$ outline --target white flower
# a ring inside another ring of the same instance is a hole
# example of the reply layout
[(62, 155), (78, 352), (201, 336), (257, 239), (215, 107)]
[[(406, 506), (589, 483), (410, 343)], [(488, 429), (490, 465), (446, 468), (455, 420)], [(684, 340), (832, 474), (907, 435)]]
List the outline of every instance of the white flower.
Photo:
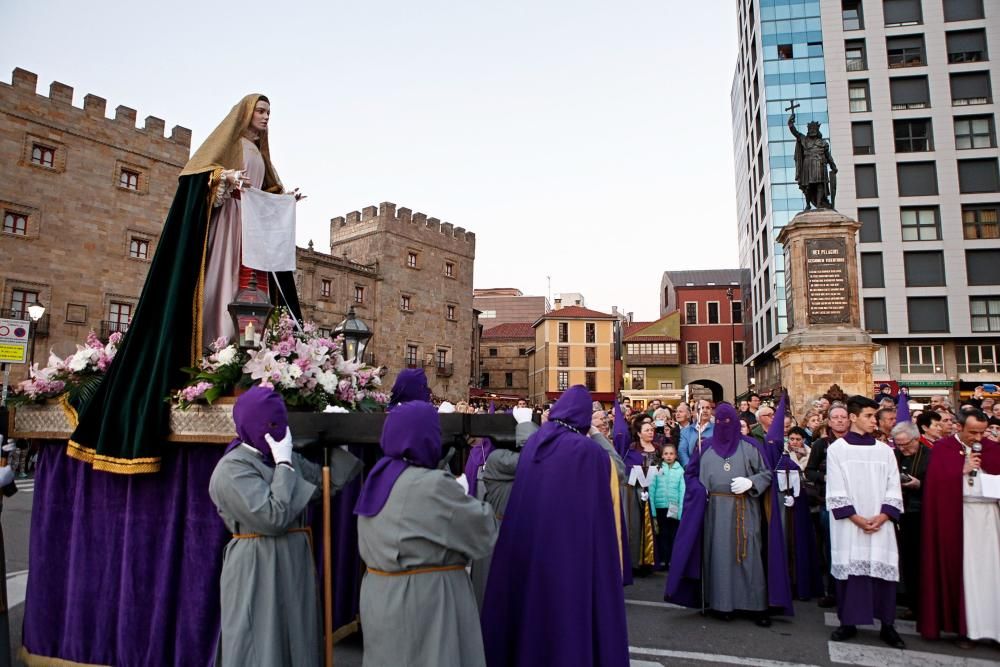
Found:
[(345, 408), (338, 406), (327, 405), (324, 410), (324, 413), (333, 413), (342, 414), (340, 413), (346, 414), (350, 412)]
[(317, 381), (325, 392), (332, 395), (336, 392), (339, 379), (336, 373), (332, 371), (322, 371), (317, 376)]
[(99, 355), (99, 351), (86, 347), (78, 346), (78, 350), (71, 358), (68, 365), (70, 370), (76, 372), (84, 371), (92, 362), (96, 362)]
[(234, 345), (230, 345), (216, 353), (216, 358), (219, 364), (223, 366), (232, 363), (236, 358), (238, 353), (236, 348)]

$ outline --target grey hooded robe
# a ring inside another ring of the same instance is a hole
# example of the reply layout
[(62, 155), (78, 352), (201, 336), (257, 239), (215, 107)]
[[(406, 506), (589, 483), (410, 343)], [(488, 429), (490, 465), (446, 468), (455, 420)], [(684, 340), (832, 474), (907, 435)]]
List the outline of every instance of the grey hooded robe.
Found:
[[(228, 529), (235, 534), (258, 534), (262, 537), (233, 539), (225, 546), (221, 579), (221, 634), (216, 662), (217, 667), (318, 666), (322, 655), (320, 605), (316, 569), (307, 532), (288, 532), (304, 526), (304, 511), (311, 500), (320, 496), (321, 467), (293, 453), (293, 469), (281, 464), (273, 468), (264, 463), (259, 452), (247, 445), (240, 445), (224, 456), (217, 465), (210, 480), (209, 493)], [(339, 490), (361, 472), (362, 462), (343, 450), (334, 449), (331, 478), (334, 490)]]
[(360, 614), (364, 638), (364, 667), (486, 667), (478, 611), (466, 564), (491, 552), (499, 527), (491, 506), (468, 495), (449, 472), (410, 466), (396, 480), (383, 508), (374, 517), (358, 516), (359, 553), (369, 569), (390, 573), (446, 567), (453, 569), (388, 576), (367, 572), (362, 580)]

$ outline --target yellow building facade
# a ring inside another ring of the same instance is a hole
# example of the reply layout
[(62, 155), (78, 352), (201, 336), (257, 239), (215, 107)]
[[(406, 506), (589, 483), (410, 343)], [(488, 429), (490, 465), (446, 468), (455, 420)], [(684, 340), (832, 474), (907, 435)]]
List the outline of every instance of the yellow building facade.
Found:
[(554, 309), (534, 322), (535, 346), (529, 353), (529, 394), (533, 403), (538, 404), (554, 401), (569, 387), (577, 384), (586, 386), (595, 399), (607, 404), (613, 401), (617, 390), (614, 349), (616, 318), (612, 315), (576, 306)]

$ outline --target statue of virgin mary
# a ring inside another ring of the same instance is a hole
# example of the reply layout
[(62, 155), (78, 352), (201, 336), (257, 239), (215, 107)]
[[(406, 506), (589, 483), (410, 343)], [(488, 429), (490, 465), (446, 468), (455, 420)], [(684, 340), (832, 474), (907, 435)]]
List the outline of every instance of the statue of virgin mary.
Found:
[[(114, 362), (93, 396), (81, 407), (77, 426), (70, 440), (67, 455), (92, 464), (94, 469), (124, 474), (157, 472), (160, 465), (159, 447), (169, 428), (169, 407), (164, 398), (187, 380), (182, 368), (196, 365), (206, 348), (218, 337), (233, 337), (234, 328), (226, 309), (240, 287), (246, 287), (254, 270), (243, 265), (241, 198), (252, 189), (278, 195), (285, 192), (270, 159), (267, 128), (271, 102), (261, 94), (250, 94), (237, 103), (189, 160), (179, 176), (178, 188), (169, 211), (132, 321)], [(259, 288), (268, 292), (273, 303), (287, 306), (296, 319), (302, 320), (292, 272), (258, 273), (256, 279)]]

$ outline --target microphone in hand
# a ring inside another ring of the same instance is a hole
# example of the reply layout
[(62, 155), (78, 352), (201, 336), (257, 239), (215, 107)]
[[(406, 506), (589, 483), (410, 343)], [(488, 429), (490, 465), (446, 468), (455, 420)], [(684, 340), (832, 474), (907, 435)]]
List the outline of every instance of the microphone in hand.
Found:
[[(981, 455), (983, 448), (981, 442), (975, 442), (971, 447), (972, 454), (977, 455)], [(970, 473), (970, 478), (973, 478), (977, 476), (978, 470), (973, 468)]]

